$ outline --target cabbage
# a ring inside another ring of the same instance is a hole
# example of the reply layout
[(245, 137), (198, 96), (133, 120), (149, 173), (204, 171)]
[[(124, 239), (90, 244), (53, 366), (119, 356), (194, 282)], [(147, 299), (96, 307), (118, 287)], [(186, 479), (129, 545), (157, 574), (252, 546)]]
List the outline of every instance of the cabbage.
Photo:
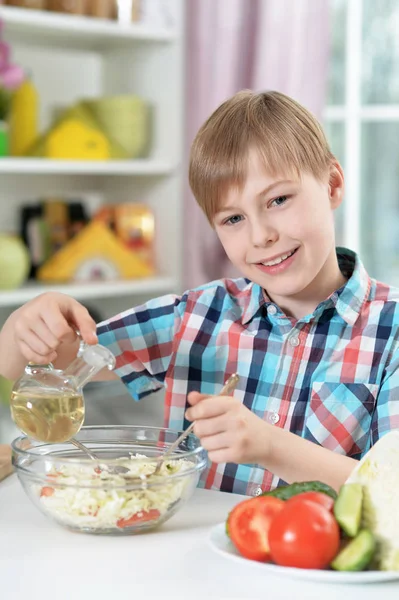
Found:
[[(170, 506), (181, 498), (189, 478), (171, 476), (192, 469), (193, 463), (187, 459), (171, 460), (163, 464), (158, 475), (151, 477), (151, 485), (145, 487), (145, 477), (154, 471), (154, 463), (134, 459), (147, 457), (136, 454), (129, 459), (121, 459), (117, 464), (129, 467), (129, 473), (123, 475), (111, 473), (105, 470), (98, 473), (95, 467), (77, 464), (63, 465), (58, 468), (52, 467), (47, 474), (48, 481), (44, 487), (51, 495), (43, 495), (43, 485), (34, 484), (34, 492), (46, 513), (66, 525), (76, 528), (118, 528), (118, 521), (130, 519), (134, 515), (138, 515), (152, 511), (158, 511), (157, 521), (167, 512)], [(129, 474), (143, 479), (142, 489), (129, 490)]]
[(369, 451), (348, 478), (347, 483), (360, 483), (363, 487), (362, 526), (370, 530), (375, 536), (377, 543), (377, 549), (374, 567), (383, 570), (399, 570), (399, 516), (398, 503), (399, 481), (399, 431), (391, 431), (381, 438)]

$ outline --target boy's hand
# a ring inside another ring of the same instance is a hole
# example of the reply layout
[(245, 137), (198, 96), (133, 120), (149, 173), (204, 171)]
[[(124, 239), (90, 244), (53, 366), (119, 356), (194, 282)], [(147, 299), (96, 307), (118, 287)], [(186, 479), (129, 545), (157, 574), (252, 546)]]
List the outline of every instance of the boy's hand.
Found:
[(74, 342), (77, 336), (76, 329), (80, 332), (81, 336), (86, 343), (93, 344), (97, 343), (96, 325), (85, 307), (72, 298), (63, 294), (50, 292), (41, 295), (30, 301), (13, 313), (6, 323), (3, 329), (13, 338), (19, 352), (27, 362), (34, 362), (38, 364), (44, 364), (54, 361), (57, 357), (57, 351), (60, 345), (65, 342)]
[(202, 445), (208, 452), (209, 457), (212, 462), (219, 463), (233, 462), (239, 464), (264, 462), (270, 450), (270, 433), (268, 424), (255, 415), (236, 398), (229, 396), (208, 396), (192, 391), (188, 396), (188, 401), (191, 406), (186, 412), (186, 418), (191, 421), (195, 421), (194, 432), (200, 440)]

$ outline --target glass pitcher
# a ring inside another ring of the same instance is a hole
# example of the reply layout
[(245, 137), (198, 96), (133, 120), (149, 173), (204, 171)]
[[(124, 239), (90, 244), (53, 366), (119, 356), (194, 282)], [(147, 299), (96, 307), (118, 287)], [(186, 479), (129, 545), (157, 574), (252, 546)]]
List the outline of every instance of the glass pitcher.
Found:
[(71, 364), (64, 370), (55, 369), (51, 363), (46, 365), (28, 364), (22, 377), (15, 382), (11, 394), (10, 404), (12, 418), (19, 429), (26, 435), (36, 440), (46, 442), (64, 442), (75, 436), (82, 426), (85, 415), (85, 410), (82, 387), (99, 371), (106, 366), (111, 371), (115, 366), (115, 357), (108, 349), (100, 345), (89, 345), (81, 341), (77, 356)]

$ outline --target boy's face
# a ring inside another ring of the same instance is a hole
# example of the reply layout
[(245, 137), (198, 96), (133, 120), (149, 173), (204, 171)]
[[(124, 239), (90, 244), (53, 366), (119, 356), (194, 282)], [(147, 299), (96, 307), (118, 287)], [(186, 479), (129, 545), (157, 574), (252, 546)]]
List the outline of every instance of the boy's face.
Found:
[(269, 296), (283, 307), (285, 298), (306, 297), (320, 283), (325, 289), (329, 277), (336, 280), (338, 271), (335, 249), (333, 210), (339, 206), (343, 195), (343, 177), (340, 165), (335, 163), (322, 183), (309, 174), (303, 174), (301, 181), (292, 177), (273, 177), (267, 174), (256, 152), (249, 155), (248, 175), (243, 190), (231, 188), (214, 219), (215, 229), (231, 262), (247, 278), (257, 283), (266, 290)]

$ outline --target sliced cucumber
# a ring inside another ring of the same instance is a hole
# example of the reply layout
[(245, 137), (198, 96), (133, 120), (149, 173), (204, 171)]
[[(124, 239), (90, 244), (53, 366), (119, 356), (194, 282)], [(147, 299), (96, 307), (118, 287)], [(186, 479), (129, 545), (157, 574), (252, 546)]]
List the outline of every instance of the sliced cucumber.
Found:
[(263, 493), (262, 496), (273, 496), (283, 500), (287, 500), (301, 493), (311, 491), (324, 493), (326, 494), (335, 500), (337, 497), (336, 491), (328, 485), (318, 481), (308, 481), (306, 482), (296, 482), (286, 486), (276, 488), (272, 491)]
[(359, 533), (336, 557), (331, 564), (332, 568), (339, 571), (360, 571), (366, 568), (370, 563), (373, 557), (375, 550), (375, 539), (372, 533), (366, 529), (362, 529)]
[(361, 522), (363, 497), (363, 490), (361, 484), (355, 483), (350, 484), (344, 484), (339, 491), (338, 497), (334, 505), (334, 516), (344, 532), (351, 537), (355, 537), (359, 531)]

